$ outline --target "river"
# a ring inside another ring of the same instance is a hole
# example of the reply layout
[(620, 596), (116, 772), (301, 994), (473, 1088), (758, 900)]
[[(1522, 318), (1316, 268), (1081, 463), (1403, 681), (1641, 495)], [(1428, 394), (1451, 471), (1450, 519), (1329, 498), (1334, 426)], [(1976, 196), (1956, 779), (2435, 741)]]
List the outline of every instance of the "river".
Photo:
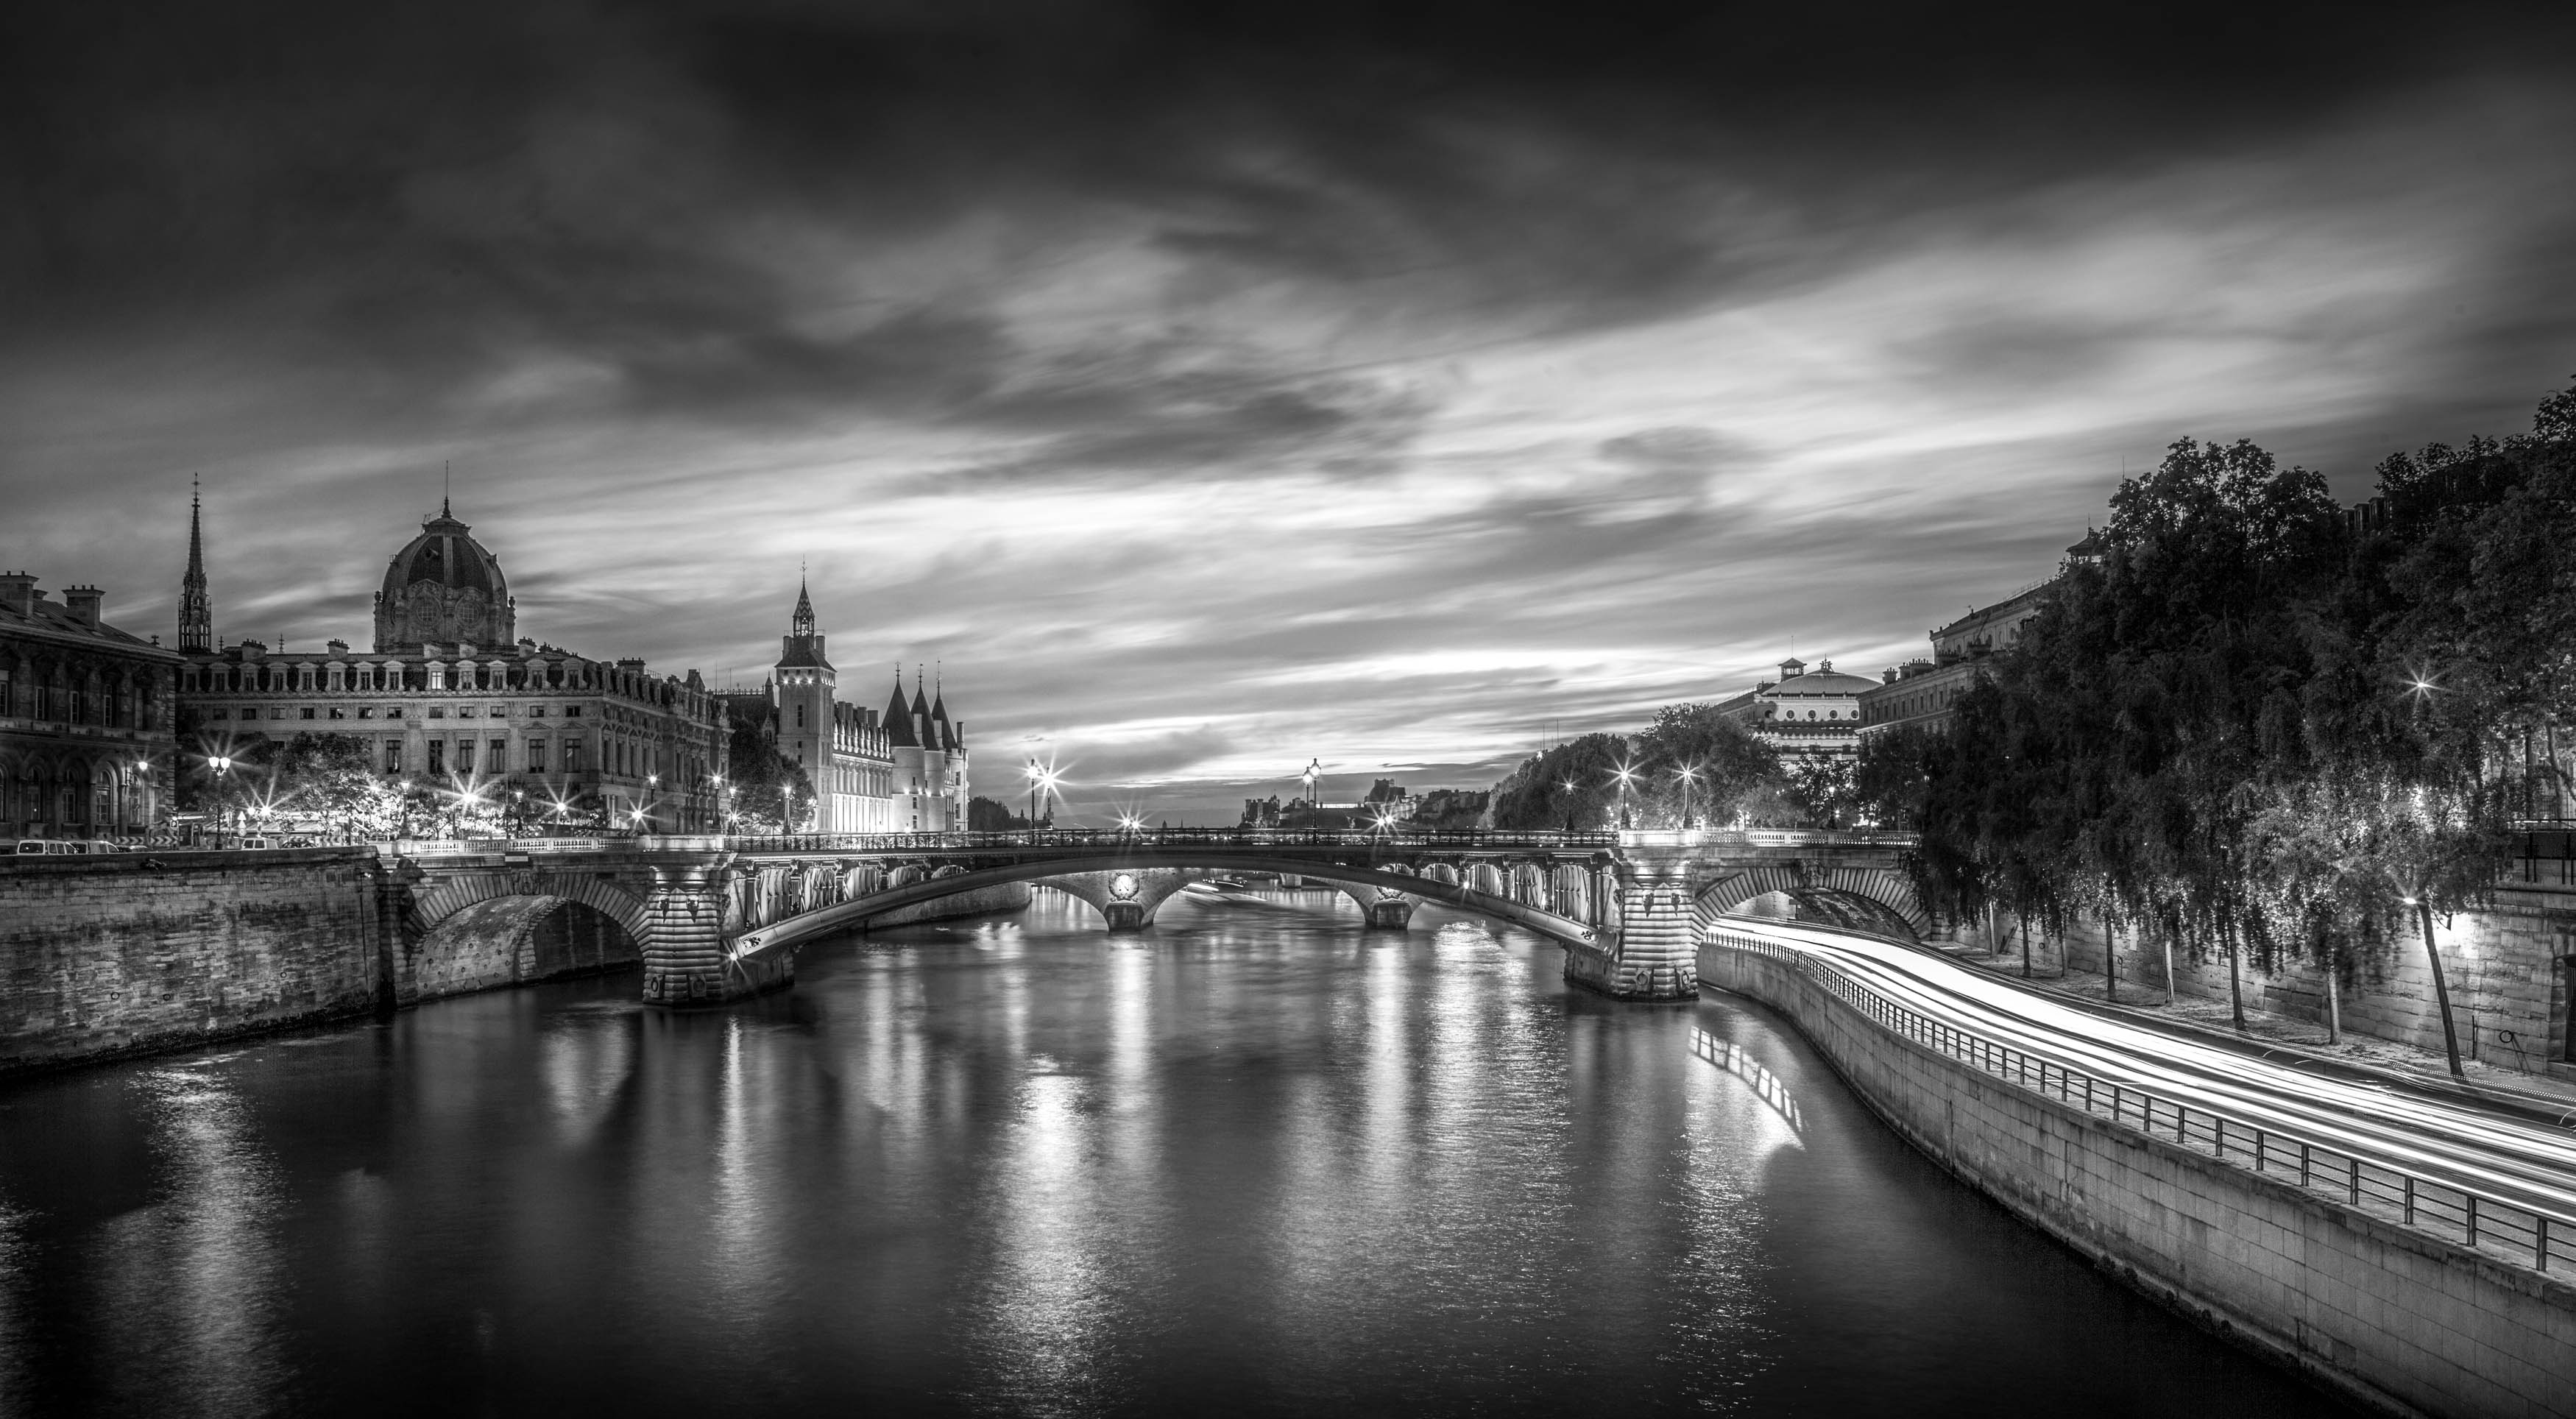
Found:
[(959, 1412), (1053, 1414), (1184, 1412), (2301, 1415), (2343, 1412), (2333, 1400), (2129, 1293), (1960, 1186), (1877, 1124), (1785, 1023), (1745, 1001), (1623, 1006), (1564, 988), (1559, 951), (1537, 938), (1424, 908), (1407, 934), (1367, 933), (1339, 895), (1168, 904), (1150, 936), (1106, 938), (1089, 909), (1047, 892), (1023, 915), (906, 928), (804, 950), (795, 990), (715, 1013), (647, 1012), (630, 974), (436, 1002), (393, 1018), (0, 1085), (0, 1414)]

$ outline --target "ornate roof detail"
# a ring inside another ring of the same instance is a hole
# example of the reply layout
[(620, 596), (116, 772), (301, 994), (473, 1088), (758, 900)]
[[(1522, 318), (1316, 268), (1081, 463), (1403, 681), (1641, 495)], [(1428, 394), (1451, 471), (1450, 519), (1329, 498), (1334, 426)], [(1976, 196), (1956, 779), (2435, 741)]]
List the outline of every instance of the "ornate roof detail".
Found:
[(455, 519), (443, 499), (441, 514), (423, 522), (421, 532), (392, 557), (377, 600), (375, 648), (379, 653), (415, 650), (428, 643), (465, 642), (483, 646), (507, 646), (515, 641), (515, 615), (505, 578), (493, 554), (470, 536), (469, 526)]

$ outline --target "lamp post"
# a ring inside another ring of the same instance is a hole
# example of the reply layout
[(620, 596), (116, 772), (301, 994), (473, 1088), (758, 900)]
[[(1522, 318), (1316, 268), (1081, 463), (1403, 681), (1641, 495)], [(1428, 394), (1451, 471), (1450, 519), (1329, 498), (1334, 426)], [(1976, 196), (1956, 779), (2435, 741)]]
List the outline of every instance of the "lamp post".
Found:
[(1690, 829), (1690, 790), (1696, 775), (1695, 767), (1686, 765), (1676, 770), (1677, 776), (1680, 781), (1682, 794), (1681, 828), (1686, 834)]
[(1037, 760), (1033, 756), (1026, 761), (1025, 774), (1029, 784), (1030, 800), (1027, 822), (1030, 830), (1034, 831), (1038, 821), (1038, 795), (1043, 776), (1043, 772)]
[(400, 821), (398, 827), (398, 836), (406, 840), (409, 836), (409, 822), (413, 784), (408, 779), (400, 781), (398, 787), (400, 810)]
[(1635, 775), (1631, 766), (1623, 764), (1612, 771), (1618, 786), (1618, 807), (1617, 826), (1624, 831), (1631, 825), (1626, 801), (1628, 790)]
[(1575, 780), (1569, 778), (1561, 781), (1560, 788), (1566, 796), (1566, 832), (1571, 833), (1576, 830), (1576, 811), (1573, 796), (1576, 786)]
[(1323, 774), (1319, 759), (1311, 758), (1302, 775), (1306, 792), (1305, 800), (1309, 818), (1309, 831), (1320, 831), (1320, 819), (1319, 785)]
[(207, 759), (209, 768), (216, 775), (217, 785), (215, 808), (216, 849), (220, 851), (223, 847), (225, 799), (225, 782), (234, 761), (226, 755), (213, 755)]

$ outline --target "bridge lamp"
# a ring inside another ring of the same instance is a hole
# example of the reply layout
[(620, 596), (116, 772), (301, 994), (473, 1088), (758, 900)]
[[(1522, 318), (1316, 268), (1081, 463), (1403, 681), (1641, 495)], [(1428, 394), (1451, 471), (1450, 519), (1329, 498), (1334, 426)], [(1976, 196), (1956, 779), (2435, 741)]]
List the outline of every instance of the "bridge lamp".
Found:
[(1688, 831), (1690, 827), (1690, 789), (1696, 777), (1695, 767), (1684, 766), (1675, 771), (1682, 787), (1682, 803), (1681, 826), (1684, 831)]

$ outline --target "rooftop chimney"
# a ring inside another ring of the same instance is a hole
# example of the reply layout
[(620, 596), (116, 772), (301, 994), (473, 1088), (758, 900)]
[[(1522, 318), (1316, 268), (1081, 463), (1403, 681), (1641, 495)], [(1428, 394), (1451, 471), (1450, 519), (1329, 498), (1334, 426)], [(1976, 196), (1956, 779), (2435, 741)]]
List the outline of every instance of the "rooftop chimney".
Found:
[(20, 615), (30, 614), (34, 602), (39, 594), (35, 588), (35, 577), (23, 572), (0, 573), (0, 605)]
[(326, 648), (332, 655), (346, 655), (350, 649), (348, 643), (341, 639), (333, 638), (326, 643)]
[(100, 625), (100, 607), (104, 593), (95, 586), (66, 587), (64, 593), (67, 607), (74, 618), (85, 626), (94, 629)]

